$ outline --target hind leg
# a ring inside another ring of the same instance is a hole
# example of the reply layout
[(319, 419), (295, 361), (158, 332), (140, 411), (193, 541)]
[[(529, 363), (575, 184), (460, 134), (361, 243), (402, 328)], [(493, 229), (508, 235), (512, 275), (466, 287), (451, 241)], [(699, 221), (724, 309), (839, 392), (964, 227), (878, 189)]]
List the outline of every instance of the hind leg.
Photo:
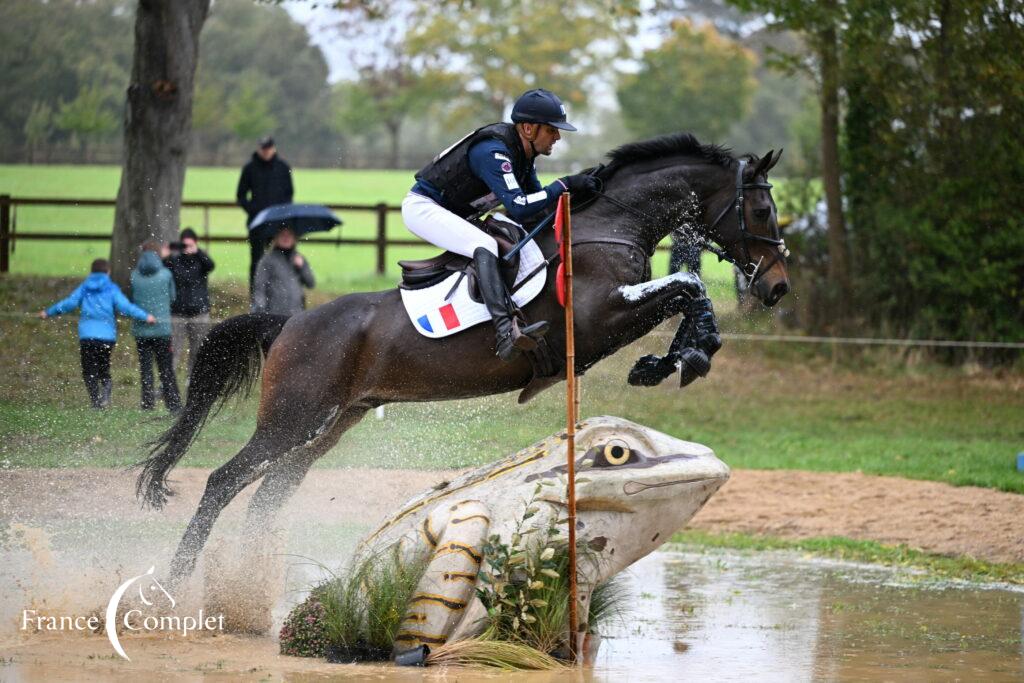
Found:
[[(282, 474), (288, 471), (287, 464), (298, 463), (297, 480), (292, 484), (296, 487), (313, 461), (325, 451), (321, 443), (328, 440), (336, 421), (337, 407), (332, 407), (316, 414), (304, 410), (304, 418), (294, 415), (258, 425), (256, 433), (234, 458), (211, 474), (197, 511), (190, 522), (172, 560), (170, 573), (172, 583), (176, 584), (191, 573), (220, 513), (239, 492), (261, 477), (279, 468)], [(307, 461), (302, 460), (305, 455), (309, 456)], [(275, 475), (274, 480), (278, 480), (281, 475)], [(277, 487), (270, 485), (268, 491)]]
[(357, 408), (350, 408), (322, 426), (323, 434), (276, 463), (268, 470), (255, 494), (250, 501), (247, 515), (246, 534), (247, 538), (256, 538), (268, 528), (273, 518), (283, 505), (288, 501), (305, 477), (312, 464), (334, 446), (345, 432), (361, 420), (370, 407), (364, 406)]
[(170, 585), (175, 586), (192, 573), (199, 555), (209, 536), (214, 523), (222, 510), (244, 488), (263, 475), (274, 453), (283, 451), (264, 433), (258, 431), (235, 457), (213, 472), (208, 479), (201, 501), (176, 550), (170, 566)]

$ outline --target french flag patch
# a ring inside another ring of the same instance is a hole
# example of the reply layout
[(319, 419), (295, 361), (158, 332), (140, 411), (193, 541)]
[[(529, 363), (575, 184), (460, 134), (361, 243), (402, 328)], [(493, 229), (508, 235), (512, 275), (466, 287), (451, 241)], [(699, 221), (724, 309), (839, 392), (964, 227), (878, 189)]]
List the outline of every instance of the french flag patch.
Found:
[[(450, 331), (460, 327), (462, 323), (460, 321), (453, 305), (449, 303), (437, 309), (436, 314), (429, 314), (421, 316), (417, 320), (417, 324), (426, 331), (432, 333), (434, 332), (434, 323), (438, 323), (443, 324), (445, 329)], [(430, 318), (434, 318), (433, 324)]]

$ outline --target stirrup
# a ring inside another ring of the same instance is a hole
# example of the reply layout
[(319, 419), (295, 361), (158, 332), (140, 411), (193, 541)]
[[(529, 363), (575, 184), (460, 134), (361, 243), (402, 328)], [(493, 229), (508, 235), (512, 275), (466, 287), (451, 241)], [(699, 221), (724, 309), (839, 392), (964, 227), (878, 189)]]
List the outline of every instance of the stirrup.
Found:
[(520, 350), (529, 351), (536, 350), (538, 341), (545, 336), (551, 325), (546, 321), (540, 321), (531, 324), (525, 327), (520, 328), (518, 319), (513, 318), (512, 325), (512, 331), (513, 345)]

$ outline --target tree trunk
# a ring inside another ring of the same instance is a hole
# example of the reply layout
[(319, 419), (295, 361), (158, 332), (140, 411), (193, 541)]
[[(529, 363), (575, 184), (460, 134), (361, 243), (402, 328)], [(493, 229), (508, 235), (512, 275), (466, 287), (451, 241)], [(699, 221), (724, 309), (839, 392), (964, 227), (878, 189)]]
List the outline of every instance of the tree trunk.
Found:
[(137, 8), (132, 72), (126, 98), (122, 176), (117, 198), (111, 253), (112, 277), (122, 286), (127, 284), (130, 272), (136, 260), (138, 244), (151, 237), (168, 240), (175, 236), (179, 227), (179, 214), (190, 133), (195, 73), (198, 59), (199, 35), (209, 11), (210, 0), (140, 0)]
[(390, 155), (389, 168), (394, 169), (398, 169), (400, 160), (400, 145), (401, 121), (387, 121), (385, 124), (389, 134), (390, 150)]
[(839, 156), (839, 73), (837, 35), (833, 25), (822, 30), (819, 35), (819, 43), (821, 71), (821, 91), (822, 171), (827, 210), (827, 230), (829, 259), (828, 274), (833, 323), (842, 322), (846, 313), (846, 302), (850, 293), (848, 263), (847, 236), (842, 204), (841, 175)]

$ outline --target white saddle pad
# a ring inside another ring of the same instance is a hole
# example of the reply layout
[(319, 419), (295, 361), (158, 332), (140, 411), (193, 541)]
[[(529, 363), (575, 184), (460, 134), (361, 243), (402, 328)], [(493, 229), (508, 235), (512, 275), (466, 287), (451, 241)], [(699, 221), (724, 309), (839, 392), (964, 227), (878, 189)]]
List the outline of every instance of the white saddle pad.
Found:
[[(474, 301), (469, 295), (468, 280), (462, 273), (454, 272), (449, 277), (430, 287), (412, 290), (400, 289), (405, 309), (416, 330), (425, 337), (438, 338), (449, 336), (491, 319), (484, 304)], [(544, 262), (543, 253), (532, 239), (520, 252), (520, 261), (515, 283), (519, 284)], [(524, 306), (535, 298), (543, 289), (546, 282), (546, 268), (539, 271), (512, 295), (513, 301), (519, 306)], [(461, 282), (454, 286), (461, 276)]]

